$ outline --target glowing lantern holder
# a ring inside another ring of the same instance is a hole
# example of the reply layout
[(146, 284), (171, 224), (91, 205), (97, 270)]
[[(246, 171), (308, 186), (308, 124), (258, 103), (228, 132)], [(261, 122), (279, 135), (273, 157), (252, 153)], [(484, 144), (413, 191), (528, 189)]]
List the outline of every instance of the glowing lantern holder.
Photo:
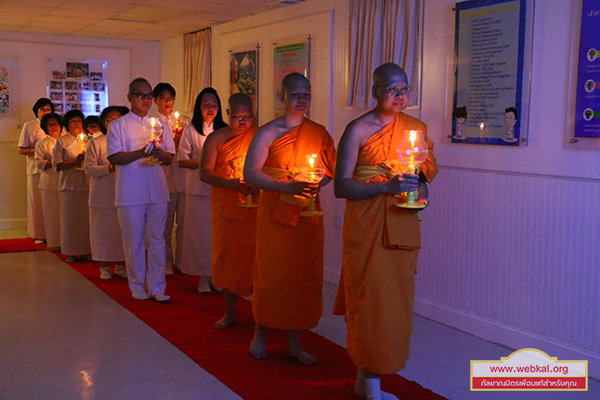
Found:
[[(408, 173), (416, 173), (417, 167), (426, 160), (428, 153), (428, 147), (421, 131), (415, 130), (405, 130), (397, 148), (397, 154), (400, 161), (408, 165)], [(403, 208), (414, 209), (422, 209), (426, 207), (426, 203), (418, 201), (418, 191), (406, 192), (406, 201), (404, 202), (395, 203), (395, 206)]]
[[(295, 177), (299, 181), (309, 183), (319, 183), (325, 176), (325, 169), (315, 166), (319, 163), (317, 163), (318, 154), (314, 154), (307, 155), (308, 164), (310, 165), (300, 168), (300, 173)], [(308, 217), (322, 216), (324, 212), (316, 210), (315, 205), (315, 196), (311, 196), (308, 206), (308, 210), (300, 212), (299, 216)]]
[[(234, 161), (234, 169), (237, 176), (241, 177), (241, 182), (243, 182), (243, 172), (246, 154), (243, 155), (243, 156)], [(256, 208), (259, 206), (253, 202), (252, 195), (253, 194), (249, 193), (245, 195), (245, 201), (238, 203), (238, 206), (246, 208)]]
[[(146, 124), (144, 128), (149, 131), (150, 138), (148, 142), (153, 143), (162, 142), (162, 138), (163, 130), (162, 125), (157, 118), (152, 117), (148, 119), (149, 128)], [(154, 156), (151, 156), (141, 164), (146, 165), (157, 165), (162, 163)]]

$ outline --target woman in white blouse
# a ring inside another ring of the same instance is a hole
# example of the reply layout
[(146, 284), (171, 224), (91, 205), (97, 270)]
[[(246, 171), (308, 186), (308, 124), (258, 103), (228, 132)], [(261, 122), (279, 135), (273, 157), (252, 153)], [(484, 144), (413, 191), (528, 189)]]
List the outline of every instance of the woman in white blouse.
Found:
[(52, 152), (55, 145), (56, 141), (61, 135), (63, 127), (60, 115), (53, 113), (43, 115), (39, 124), (46, 136), (37, 142), (35, 146), (34, 161), (40, 175), (39, 181), (45, 230), (47, 245), (50, 251), (60, 251), (60, 231), (59, 196), (58, 184), (59, 180), (59, 173), (52, 168)]
[(68, 255), (67, 262), (75, 262), (79, 256), (86, 260), (91, 260), (90, 253), (89, 226), (89, 212), (87, 203), (89, 187), (89, 177), (84, 173), (82, 164), (84, 159), (86, 142), (80, 138), (80, 134), (85, 137), (83, 129), (83, 114), (78, 110), (70, 110), (63, 117), (63, 124), (69, 133), (58, 138), (55, 145), (52, 156), (52, 165), (59, 173), (59, 186), (61, 253)]
[(85, 155), (85, 173), (90, 176), (89, 206), (90, 226), (90, 241), (92, 258), (100, 263), (100, 279), (112, 279), (110, 262), (115, 262), (115, 274), (126, 279), (125, 261), (122, 234), (115, 204), (115, 176), (116, 166), (107, 161), (107, 139), (106, 135), (109, 123), (122, 116), (119, 108), (112, 106), (106, 108), (102, 111), (100, 119), (101, 123), (100, 128), (101, 134), (93, 138), (88, 145)]
[(215, 89), (209, 87), (202, 90), (196, 99), (192, 121), (185, 129), (181, 139), (177, 157), (179, 166), (187, 169), (186, 178), (185, 221), (184, 226), (182, 260), (180, 268), (184, 274), (199, 276), (198, 292), (202, 293), (211, 291), (210, 279), (211, 273), (211, 205), (210, 200), (211, 186), (201, 181), (199, 177), (199, 168), (203, 145), (207, 136), (215, 130), (227, 126), (223, 120), (220, 99)]

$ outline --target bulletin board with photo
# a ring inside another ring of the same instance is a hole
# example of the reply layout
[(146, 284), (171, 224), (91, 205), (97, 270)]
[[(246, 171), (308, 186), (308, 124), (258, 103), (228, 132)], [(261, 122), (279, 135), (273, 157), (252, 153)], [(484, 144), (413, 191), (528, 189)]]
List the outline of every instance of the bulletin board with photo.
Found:
[(48, 59), (48, 84), (47, 88), (48, 98), (53, 102), (56, 112), (61, 114), (74, 109), (81, 110), (85, 116), (94, 115), (100, 115), (101, 111), (108, 106), (108, 63), (104, 60), (68, 60)]

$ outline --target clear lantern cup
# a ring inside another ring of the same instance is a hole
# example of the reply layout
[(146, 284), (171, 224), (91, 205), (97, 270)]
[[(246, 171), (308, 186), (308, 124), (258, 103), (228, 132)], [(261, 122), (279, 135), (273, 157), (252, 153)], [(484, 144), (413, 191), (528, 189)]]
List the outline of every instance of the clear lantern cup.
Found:
[[(154, 144), (159, 143), (163, 141), (162, 134), (163, 136), (163, 130), (162, 125), (158, 119), (154, 117), (150, 117), (144, 125), (144, 130), (148, 131), (147, 132), (148, 138), (148, 143)], [(160, 160), (153, 156), (151, 156), (142, 163), (144, 165), (154, 165), (161, 164)]]
[[(244, 183), (243, 178), (243, 172), (246, 155), (244, 152), (243, 156), (239, 157), (234, 160), (233, 169), (234, 167), (234, 176), (240, 178), (240, 182)], [(259, 206), (253, 202), (252, 195), (250, 192), (245, 195), (245, 201), (238, 203), (238, 206), (246, 208), (255, 208)]]
[[(325, 169), (321, 167), (317, 154), (314, 153), (307, 156), (308, 166), (301, 167), (299, 173), (295, 179), (302, 182), (317, 184), (325, 177)], [(311, 196), (308, 206), (308, 210), (300, 212), (300, 216), (309, 217), (322, 216), (324, 212), (316, 210), (315, 205), (315, 196)]]
[[(87, 145), (87, 138), (84, 132), (82, 131), (78, 131), (77, 133), (76, 140), (76, 144), (79, 148), (79, 154), (84, 153), (85, 153)], [(84, 163), (82, 160), (82, 162), (78, 164), (75, 168), (75, 169), (80, 171), (84, 171)]]
[[(418, 166), (426, 160), (428, 153), (428, 147), (421, 130), (405, 130), (397, 148), (397, 154), (400, 161), (408, 165), (408, 173), (416, 173)], [(418, 201), (418, 191), (412, 191), (406, 193), (406, 201), (404, 202), (394, 203), (397, 207), (413, 209), (421, 209), (426, 207), (426, 203)]]

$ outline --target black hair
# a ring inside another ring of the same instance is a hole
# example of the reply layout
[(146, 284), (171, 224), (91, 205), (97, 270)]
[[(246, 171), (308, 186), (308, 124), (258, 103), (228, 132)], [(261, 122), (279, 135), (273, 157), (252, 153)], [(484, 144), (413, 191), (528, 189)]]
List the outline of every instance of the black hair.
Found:
[(46, 135), (50, 135), (48, 131), (47, 126), (50, 120), (54, 120), (58, 121), (62, 132), (63, 126), (62, 119), (60, 115), (56, 113), (52, 112), (52, 113), (45, 114), (42, 118), (40, 122), (41, 129), (45, 132)]
[(201, 109), (202, 99), (205, 94), (212, 94), (217, 97), (218, 110), (215, 118), (213, 123), (213, 127), (214, 131), (226, 126), (228, 125), (223, 121), (222, 112), (221, 102), (216, 90), (211, 87), (206, 87), (199, 93), (196, 99), (195, 103), (194, 110), (191, 122), (192, 124), (200, 134), (205, 135), (203, 131), (203, 120), (202, 113)]
[(91, 124), (97, 124), (100, 128), (101, 124), (101, 121), (99, 117), (94, 115), (95, 116), (90, 116), (86, 117), (83, 121), (83, 127), (86, 132), (88, 132), (88, 126)]
[(50, 105), (51, 109), (52, 114), (53, 113), (55, 112), (55, 108), (53, 103), (52, 103), (50, 99), (46, 98), (39, 98), (35, 103), (32, 108), (34, 115), (37, 117), (38, 110), (43, 107), (47, 105)]
[(164, 91), (168, 91), (173, 97), (176, 97), (176, 92), (174, 88), (171, 84), (163, 82), (161, 82), (154, 87), (153, 91), (153, 95), (154, 99), (157, 99)]
[(514, 114), (515, 118), (515, 120), (518, 120), (518, 113), (515, 107), (510, 107), (505, 109), (505, 113), (513, 112), (512, 113)]
[(79, 110), (71, 110), (66, 113), (63, 116), (62, 122), (66, 130), (70, 132), (69, 127), (69, 123), (71, 119), (78, 117), (80, 117), (83, 123), (84, 117), (83, 113)]
[(107, 129), (104, 125), (103, 122), (111, 111), (115, 111), (119, 112), (122, 116), (128, 113), (129, 111), (128, 107), (122, 106), (110, 106), (105, 108), (104, 108), (100, 116), (100, 128), (103, 134), (107, 134)]
[(462, 106), (455, 109), (455, 118), (467, 118), (467, 110), (466, 106)]

